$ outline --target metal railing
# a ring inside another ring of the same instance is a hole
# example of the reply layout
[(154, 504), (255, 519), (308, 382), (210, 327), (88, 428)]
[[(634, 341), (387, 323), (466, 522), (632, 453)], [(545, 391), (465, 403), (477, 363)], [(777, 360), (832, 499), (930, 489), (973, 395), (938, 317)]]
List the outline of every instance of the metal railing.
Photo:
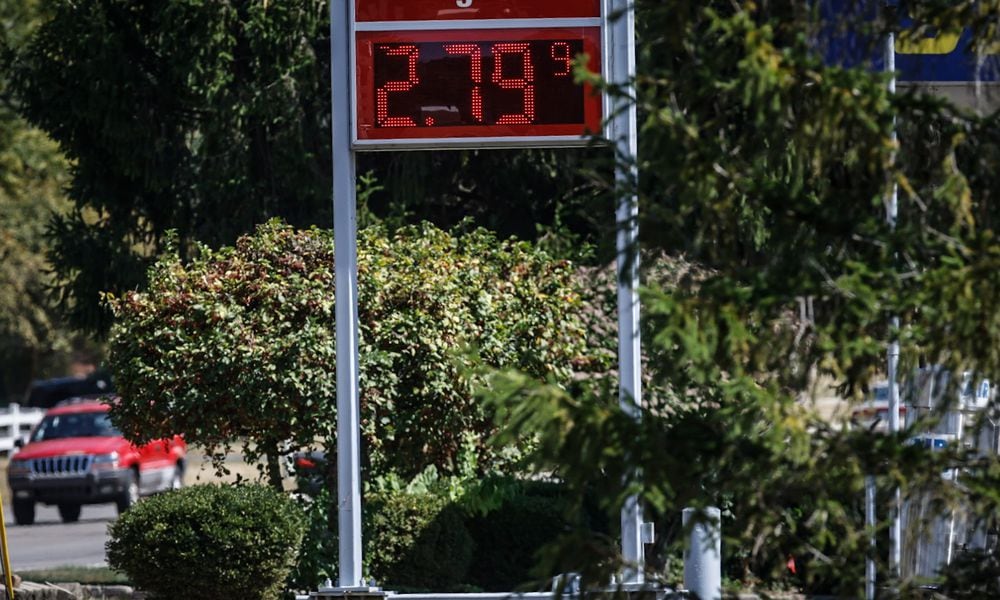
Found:
[(7, 455), (15, 448), (15, 440), (22, 439), (29, 434), (31, 430), (44, 416), (45, 410), (40, 408), (22, 407), (16, 403), (0, 409), (0, 455)]

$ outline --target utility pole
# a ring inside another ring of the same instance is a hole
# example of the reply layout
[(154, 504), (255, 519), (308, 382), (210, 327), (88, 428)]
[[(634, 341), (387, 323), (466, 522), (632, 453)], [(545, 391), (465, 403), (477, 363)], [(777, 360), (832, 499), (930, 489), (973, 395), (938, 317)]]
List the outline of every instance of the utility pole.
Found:
[[(890, 320), (890, 332), (893, 337), (889, 344), (887, 353), (888, 397), (888, 427), (890, 435), (896, 435), (900, 430), (900, 412), (898, 378), (898, 369), (900, 350), (897, 331), (900, 323), (899, 318), (894, 316)], [(898, 487), (894, 490), (891, 511), (889, 567), (891, 572), (896, 577), (900, 576), (901, 553), (901, 494)], [(895, 58), (895, 34), (890, 30), (886, 36), (884, 52), (884, 62), (885, 70), (890, 76), (887, 89), (892, 96), (896, 93)], [(891, 231), (895, 230), (898, 211), (898, 185), (892, 181), (890, 193), (886, 203), (886, 219)], [(894, 144), (897, 140), (897, 135), (894, 118), (891, 140)]]

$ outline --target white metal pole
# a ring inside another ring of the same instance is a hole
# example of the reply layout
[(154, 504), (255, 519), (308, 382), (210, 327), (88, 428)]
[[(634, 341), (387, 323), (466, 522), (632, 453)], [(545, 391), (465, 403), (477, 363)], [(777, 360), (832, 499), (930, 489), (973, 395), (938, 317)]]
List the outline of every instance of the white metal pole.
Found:
[(685, 528), (700, 512), (706, 520), (692, 526), (684, 554), (684, 572), (683, 577), (685, 589), (699, 600), (722, 600), (721, 559), (721, 510), (715, 507), (709, 507), (703, 510), (692, 508), (684, 508), (682, 514), (682, 523)]
[(359, 411), (358, 375), (357, 256), (355, 156), (351, 147), (350, 80), (350, 0), (330, 0), (333, 187), (335, 255), (335, 283), (337, 431), (339, 556), (339, 588), (357, 587), (362, 584)]
[(876, 489), (875, 478), (872, 476), (866, 476), (865, 481), (865, 522), (866, 528), (869, 532), (869, 551), (866, 562), (865, 575), (865, 596), (866, 600), (874, 600), (875, 596), (876, 572), (876, 565), (875, 561), (876, 549), (875, 524), (876, 514)]
[[(637, 178), (637, 170), (634, 163), (637, 151), (636, 103), (629, 97), (634, 97), (635, 55), (635, 34), (634, 11), (628, 0), (610, 0), (612, 14), (618, 16), (610, 25), (612, 72), (612, 80), (626, 96), (615, 98), (613, 130), (618, 156), (616, 171), (616, 180), (619, 193), (616, 215), (617, 236), (618, 316), (619, 371), (620, 375), (619, 397), (622, 407), (639, 419), (641, 410), (641, 349), (639, 329), (640, 309), (639, 297), (638, 203), (634, 188)], [(622, 573), (622, 583), (635, 584), (644, 582), (644, 561), (641, 534), (642, 512), (638, 497), (630, 496), (621, 509), (621, 544), (623, 560), (630, 566)]]
[[(900, 430), (900, 412), (898, 378), (898, 367), (900, 351), (898, 338), (894, 332), (887, 351), (889, 433), (895, 436)], [(889, 566), (892, 574), (898, 577), (900, 573), (901, 557), (901, 494), (898, 486), (893, 493), (891, 513)], [(888, 88), (889, 93), (894, 95), (896, 91), (894, 34), (890, 31), (886, 36), (884, 58), (886, 72), (890, 73)], [(886, 219), (891, 229), (895, 229), (898, 211), (898, 185), (893, 182), (886, 207)], [(893, 332), (899, 329), (899, 317), (893, 317), (890, 323)], [(894, 143), (897, 139), (895, 122), (890, 136)]]

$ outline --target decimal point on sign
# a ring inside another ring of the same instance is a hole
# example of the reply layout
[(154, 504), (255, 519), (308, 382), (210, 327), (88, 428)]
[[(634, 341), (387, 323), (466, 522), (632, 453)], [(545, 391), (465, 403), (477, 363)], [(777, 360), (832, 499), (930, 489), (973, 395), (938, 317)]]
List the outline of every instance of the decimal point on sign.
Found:
[(424, 119), (425, 126), (433, 126), (435, 122), (434, 118), (429, 116)]

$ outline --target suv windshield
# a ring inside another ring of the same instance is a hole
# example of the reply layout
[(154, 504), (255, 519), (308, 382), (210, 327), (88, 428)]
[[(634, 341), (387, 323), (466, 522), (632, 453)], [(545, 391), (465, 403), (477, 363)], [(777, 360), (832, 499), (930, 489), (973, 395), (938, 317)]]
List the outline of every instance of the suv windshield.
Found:
[(113, 426), (107, 412), (86, 412), (80, 413), (49, 415), (42, 420), (31, 436), (31, 441), (36, 442), (73, 437), (98, 437), (121, 436), (120, 432)]

